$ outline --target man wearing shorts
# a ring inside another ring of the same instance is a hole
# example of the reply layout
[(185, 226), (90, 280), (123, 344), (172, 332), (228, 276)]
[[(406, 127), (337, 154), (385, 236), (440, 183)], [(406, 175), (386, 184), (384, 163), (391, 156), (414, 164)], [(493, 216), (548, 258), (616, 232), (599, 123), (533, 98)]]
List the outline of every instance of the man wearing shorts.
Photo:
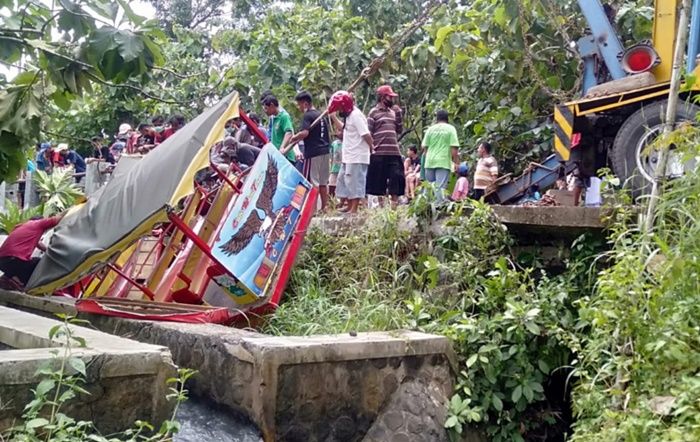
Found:
[(374, 151), (371, 157), (368, 171), (367, 186), (367, 194), (380, 196), (390, 195), (393, 206), (398, 202), (398, 197), (405, 194), (405, 182), (404, 167), (399, 148), (398, 139), (403, 130), (403, 117), (401, 109), (393, 103), (397, 95), (388, 84), (377, 88), (377, 104), (370, 112), (368, 116), (368, 126), (374, 142)]
[(314, 185), (318, 187), (321, 201), (321, 210), (325, 211), (328, 201), (328, 184), (330, 172), (330, 154), (329, 120), (324, 117), (314, 127), (310, 127), (322, 113), (313, 107), (311, 94), (305, 90), (295, 96), (296, 105), (303, 114), (302, 124), (299, 132), (290, 138), (279, 150), (284, 154), (289, 149), (288, 145), (293, 145), (304, 140), (304, 176)]
[(342, 105), (338, 112), (342, 122), (337, 117), (335, 121), (336, 127), (343, 132), (342, 164), (338, 176), (336, 192), (339, 198), (347, 200), (347, 212), (352, 213), (357, 213), (360, 200), (366, 196), (366, 186), (367, 174), (373, 144), (373, 140), (368, 127), (366, 118), (358, 108), (354, 106), (354, 101), (349, 93), (337, 92), (331, 100), (331, 105), (328, 110), (332, 113), (336, 95), (341, 95)]

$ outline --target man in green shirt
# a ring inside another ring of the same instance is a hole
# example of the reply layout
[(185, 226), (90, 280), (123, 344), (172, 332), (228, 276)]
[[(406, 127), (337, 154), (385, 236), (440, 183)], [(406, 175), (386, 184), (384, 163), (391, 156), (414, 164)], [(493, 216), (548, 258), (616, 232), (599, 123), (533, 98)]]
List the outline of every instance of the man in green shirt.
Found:
[(422, 146), (425, 153), (425, 179), (429, 182), (435, 184), (438, 190), (437, 195), (438, 202), (444, 198), (444, 192), (447, 186), (453, 165), (459, 163), (458, 149), (459, 145), (457, 134), (455, 127), (448, 123), (448, 113), (444, 110), (438, 110), (436, 113), (436, 123), (428, 128), (425, 134), (422, 142)]
[[(263, 98), (262, 103), (265, 112), (270, 118), (274, 118), (270, 134), (271, 142), (278, 150), (284, 145), (288, 144), (293, 135), (293, 125), (290, 115), (284, 110), (280, 108), (278, 100), (274, 95), (268, 95)], [(285, 155), (288, 160), (292, 163), (296, 162), (297, 158), (301, 157), (301, 153), (296, 145), (293, 150), (289, 150)]]

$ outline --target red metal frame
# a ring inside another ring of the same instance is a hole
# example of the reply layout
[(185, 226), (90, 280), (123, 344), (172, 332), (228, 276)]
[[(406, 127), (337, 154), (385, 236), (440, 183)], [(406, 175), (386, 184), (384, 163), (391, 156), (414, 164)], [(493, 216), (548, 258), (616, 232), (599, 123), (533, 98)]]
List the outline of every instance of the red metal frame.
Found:
[(119, 267), (111, 263), (110, 262), (107, 266), (134, 286), (140, 290), (148, 297), (152, 300), (156, 299), (155, 298), (155, 293), (145, 286), (139, 283), (131, 277), (123, 272)]
[(194, 243), (194, 245), (200, 249), (205, 255), (216, 262), (219, 262), (214, 256), (211, 251), (211, 249), (208, 244), (201, 239), (187, 224), (184, 220), (178, 216), (173, 212), (168, 213), (168, 217), (175, 227), (182, 231), (183, 234)]
[(250, 118), (242, 108), (239, 108), (239, 115), (251, 132), (263, 142), (263, 144), (267, 144), (269, 141), (267, 137)]
[(226, 173), (224, 172), (213, 163), (210, 163), (210, 166), (220, 178), (230, 186), (236, 193), (240, 194), (241, 192), (240, 185), (240, 181), (238, 186), (231, 181)]
[[(109, 272), (110, 271), (105, 270), (105, 274), (101, 277), (99, 282), (96, 287), (95, 286), (94, 292), (98, 292), (105, 281), (105, 280)], [(84, 296), (84, 293), (83, 294)]]
[[(225, 324), (230, 322), (231, 316), (229, 311), (225, 308), (179, 304), (175, 303), (163, 303), (155, 301), (130, 300), (114, 298), (104, 298), (96, 299), (90, 298), (76, 301), (76, 309), (80, 312), (127, 318), (145, 320), (167, 321), (185, 323), (212, 323)], [(167, 313), (148, 311), (152, 307), (159, 309), (169, 309), (172, 311)], [(128, 308), (131, 306), (139, 307), (140, 313)]]
[[(305, 203), (301, 210), (296, 228), (291, 237), (283, 259), (278, 264), (277, 276), (265, 303), (238, 315), (243, 316), (247, 313), (261, 315), (271, 312), (278, 306), (290, 276), (294, 261), (302, 244), (305, 233), (315, 210), (316, 201), (318, 197), (318, 191), (317, 187), (310, 187)], [(219, 263), (218, 259), (214, 256), (208, 243), (198, 236), (183, 218), (173, 210), (169, 210), (167, 214), (169, 224), (165, 226), (159, 240), (161, 248), (165, 247), (165, 233), (174, 234), (177, 230), (215, 264)], [(221, 191), (221, 185), (228, 185), (235, 193), (240, 194), (242, 187), (242, 179), (249, 173), (251, 169), (243, 171), (233, 163), (230, 170), (234, 172), (239, 179), (235, 183), (229, 176), (214, 164), (209, 163), (211, 168), (221, 180), (221, 184), (210, 191), (196, 184), (195, 189), (203, 195), (199, 205), (194, 212), (199, 215), (204, 202)], [(108, 264), (108, 267), (152, 300), (156, 297), (155, 293), (149, 288), (124, 272), (120, 267), (114, 264)], [(267, 144), (267, 137), (261, 132), (256, 124), (240, 109), (240, 118), (247, 124), (253, 134)], [(146, 263), (142, 263), (137, 269), (141, 271)], [(149, 252), (148, 260), (158, 245)], [(186, 275), (179, 275), (180, 279)]]

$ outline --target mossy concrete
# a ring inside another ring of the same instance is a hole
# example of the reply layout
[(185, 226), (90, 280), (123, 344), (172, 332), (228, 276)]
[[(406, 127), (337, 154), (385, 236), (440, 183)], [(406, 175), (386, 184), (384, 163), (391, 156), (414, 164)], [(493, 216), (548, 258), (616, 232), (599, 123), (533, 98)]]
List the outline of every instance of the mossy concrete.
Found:
[[(177, 365), (198, 370), (189, 388), (192, 392), (243, 413), (258, 425), (266, 441), (342, 441), (377, 440), (378, 433), (399, 440), (406, 435), (413, 441), (447, 441), (447, 436), (443, 426), (452, 392), (455, 357), (449, 340), (445, 337), (409, 331), (294, 337), (269, 336), (250, 331), (209, 324), (186, 324), (129, 320), (116, 318), (92, 316), (87, 319), (100, 330), (139, 341), (168, 347)], [(0, 301), (32, 309), (71, 310), (68, 303), (0, 292)]]
[[(136, 420), (143, 420), (158, 425), (170, 416), (174, 405), (166, 400), (167, 389), (166, 380), (177, 373), (167, 348), (133, 341), (83, 327), (70, 325), (74, 335), (85, 340), (86, 346), (71, 349), (71, 356), (84, 360), (86, 367), (86, 375), (83, 387), (91, 394), (81, 395), (67, 403), (63, 411), (73, 418), (92, 421), (102, 433), (111, 433), (131, 428)], [(62, 322), (5, 307), (0, 307), (0, 343), (13, 349), (0, 352), (0, 414), (0, 431), (6, 429), (22, 416), (24, 406), (32, 399), (32, 390), (42, 378), (37, 372), (43, 366), (58, 366), (57, 355), (63, 355), (62, 343), (48, 338), (50, 329)]]

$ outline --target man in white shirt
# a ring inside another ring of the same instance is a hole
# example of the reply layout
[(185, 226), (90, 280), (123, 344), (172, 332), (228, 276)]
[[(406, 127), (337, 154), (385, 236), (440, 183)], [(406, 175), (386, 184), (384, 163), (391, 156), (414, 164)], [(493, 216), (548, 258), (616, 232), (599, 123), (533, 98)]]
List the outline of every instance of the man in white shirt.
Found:
[[(337, 92), (331, 100), (329, 107), (329, 112), (337, 111), (342, 121), (338, 117), (334, 117), (334, 121), (337, 131), (343, 130), (342, 166), (338, 175), (336, 193), (339, 198), (348, 200), (347, 210), (350, 213), (357, 213), (360, 200), (365, 198), (367, 173), (370, 161), (370, 156), (372, 152), (373, 140), (369, 130), (366, 117), (358, 108), (354, 106), (354, 101), (350, 95), (346, 93)], [(342, 94), (335, 102), (334, 99), (338, 94)]]

